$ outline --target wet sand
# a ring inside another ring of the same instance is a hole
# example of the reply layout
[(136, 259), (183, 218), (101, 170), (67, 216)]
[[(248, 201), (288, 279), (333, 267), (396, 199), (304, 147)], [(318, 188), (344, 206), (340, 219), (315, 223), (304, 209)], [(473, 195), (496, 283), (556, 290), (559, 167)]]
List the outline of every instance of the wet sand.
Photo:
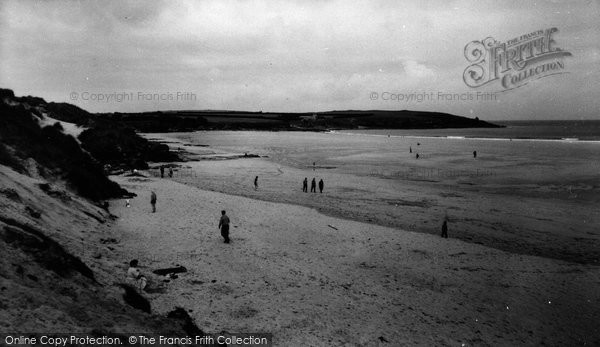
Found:
[[(121, 257), (139, 257), (144, 273), (155, 269), (183, 264), (189, 271), (165, 285), (158, 276), (150, 276), (156, 292), (148, 294), (157, 312), (168, 312), (175, 306), (185, 307), (204, 331), (238, 333), (270, 332), (274, 334), (275, 345), (350, 346), (411, 345), (551, 345), (598, 344), (600, 337), (596, 322), (600, 316), (600, 272), (598, 267), (533, 256), (515, 254), (457, 240), (327, 216), (312, 208), (257, 200), (198, 189), (169, 179), (113, 177), (118, 183), (138, 194), (129, 208), (117, 200), (111, 204), (111, 212), (118, 216), (113, 229), (118, 235)], [(224, 244), (217, 228), (220, 209), (227, 210), (232, 222), (232, 244)], [(158, 194), (157, 213), (151, 213), (149, 199), (151, 189)], [(319, 193), (311, 195), (315, 199), (325, 197)]]
[[(203, 189), (268, 201), (290, 203), (314, 208), (328, 215), (373, 224), (439, 235), (442, 218), (449, 217), (449, 232), (451, 237), (519, 254), (535, 255), (587, 264), (600, 264), (600, 231), (595, 226), (600, 225), (600, 193), (598, 144), (557, 143), (548, 141), (490, 141), (413, 138), (359, 137), (349, 135), (235, 132), (150, 134), (149, 138), (164, 138), (175, 148), (179, 147), (193, 153), (198, 162), (188, 162), (175, 172), (174, 180)], [(325, 194), (306, 194), (301, 191), (303, 177), (325, 179)], [(265, 157), (227, 160), (245, 153), (257, 154)], [(254, 191), (253, 182), (254, 176), (259, 176), (259, 189)], [(477, 159), (471, 156), (473, 147), (479, 150)], [(416, 160), (413, 155), (421, 152), (421, 158)]]

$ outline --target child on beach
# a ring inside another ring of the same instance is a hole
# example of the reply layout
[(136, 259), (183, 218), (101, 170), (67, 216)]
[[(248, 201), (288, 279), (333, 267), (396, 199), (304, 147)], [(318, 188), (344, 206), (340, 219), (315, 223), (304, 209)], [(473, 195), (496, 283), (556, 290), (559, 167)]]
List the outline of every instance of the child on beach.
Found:
[(138, 261), (139, 260), (135, 259), (130, 261), (130, 266), (127, 272), (127, 279), (135, 283), (137, 288), (141, 291), (145, 289), (147, 285), (147, 280), (145, 276), (143, 276), (138, 268)]

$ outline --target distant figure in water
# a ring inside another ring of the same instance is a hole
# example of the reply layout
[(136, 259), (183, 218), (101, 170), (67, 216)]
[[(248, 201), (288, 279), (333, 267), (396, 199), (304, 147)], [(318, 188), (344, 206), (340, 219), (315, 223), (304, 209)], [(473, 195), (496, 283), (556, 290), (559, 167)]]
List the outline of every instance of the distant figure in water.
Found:
[(419, 159), (419, 154), (417, 152), (416, 157), (416, 159)]
[(311, 192), (315, 192), (316, 194), (316, 180), (317, 179), (313, 178), (311, 184)]
[(441, 237), (444, 238), (448, 238), (448, 232), (447, 234), (448, 229), (447, 224), (447, 220), (444, 220), (442, 226), (441, 230), (442, 228)]
[(409, 153), (412, 153), (412, 148), (410, 145), (409, 149)]
[(127, 273), (127, 279), (135, 283), (137, 288), (141, 291), (145, 289), (147, 285), (147, 281), (146, 277), (142, 275), (138, 267), (138, 259), (134, 259), (130, 261), (129, 266)]
[(254, 189), (257, 190), (258, 188), (258, 176), (256, 176), (254, 180)]
[(473, 151), (473, 157), (476, 158), (477, 156), (477, 151)]
[(155, 213), (156, 211), (156, 207), (157, 197), (154, 191), (151, 192), (151, 197), (150, 201), (152, 206), (152, 212)]
[(303, 189), (302, 187), (303, 192), (308, 192), (308, 181), (306, 177), (305, 178), (303, 181)]
[(417, 146), (420, 146), (420, 143), (417, 143)]
[(164, 166), (161, 166), (160, 168), (160, 172), (161, 178), (164, 178)]
[(225, 210), (221, 210), (222, 215), (219, 222), (219, 227), (221, 231), (221, 235), (222, 235), (224, 239), (224, 243), (230, 243), (229, 232), (229, 227), (230, 221), (227, 215)]
[(315, 168), (316, 162), (313, 162), (313, 171), (315, 171)]
[(173, 176), (173, 169), (171, 168), (169, 168), (169, 170), (168, 174), (171, 179)]
[(322, 180), (321, 178), (318, 184), (320, 192), (321, 193), (322, 193), (324, 186), (323, 178)]

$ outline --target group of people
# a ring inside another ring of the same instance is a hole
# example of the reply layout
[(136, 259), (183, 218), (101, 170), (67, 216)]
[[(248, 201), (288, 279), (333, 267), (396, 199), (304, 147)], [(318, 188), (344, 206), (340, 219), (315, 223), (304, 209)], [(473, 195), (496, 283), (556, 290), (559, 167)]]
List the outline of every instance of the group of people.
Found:
[[(164, 164), (163, 166), (162, 164), (160, 167), (160, 172), (161, 178), (164, 178), (165, 168)], [(170, 166), (168, 172), (169, 179), (173, 177), (173, 170)]]
[[(316, 192), (317, 183), (316, 182), (316, 178), (313, 178), (311, 182), (311, 192)], [(308, 179), (305, 177), (303, 181), (303, 189), (302, 187), (303, 192), (308, 192)], [(320, 193), (322, 193), (324, 188), (324, 183), (323, 179), (320, 179), (319, 183), (318, 181), (318, 185)]]

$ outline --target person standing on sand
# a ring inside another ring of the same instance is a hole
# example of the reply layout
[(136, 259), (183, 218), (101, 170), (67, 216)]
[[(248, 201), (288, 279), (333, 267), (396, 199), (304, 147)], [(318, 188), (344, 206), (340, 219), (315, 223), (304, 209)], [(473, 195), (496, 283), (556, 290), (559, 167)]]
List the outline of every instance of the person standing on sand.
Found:
[(161, 165), (160, 168), (160, 172), (161, 178), (164, 178), (164, 166)]
[(409, 149), (409, 153), (412, 153), (412, 148), (410, 145)]
[(229, 235), (229, 227), (230, 221), (227, 215), (225, 210), (221, 210), (222, 215), (219, 222), (219, 227), (221, 231), (221, 235), (222, 235), (224, 239), (224, 243), (228, 243), (230, 242)]
[(169, 168), (169, 173), (168, 171), (169, 178), (172, 178), (173, 176), (173, 172), (172, 168)]
[(447, 225), (447, 221), (446, 218), (443, 222), (442, 227), (441, 237), (444, 238), (448, 238), (448, 232), (447, 234), (448, 229)]
[(473, 151), (473, 157), (476, 158), (477, 156), (477, 151)]
[(316, 194), (316, 180), (317, 179), (313, 178), (311, 184), (311, 192), (315, 192)]
[(322, 180), (321, 178), (318, 184), (319, 186), (320, 193), (322, 193), (324, 186), (323, 178)]
[(258, 176), (256, 176), (254, 180), (254, 189), (257, 190), (258, 188)]
[(152, 206), (152, 212), (155, 213), (156, 211), (156, 207), (157, 197), (154, 191), (151, 192), (151, 197), (150, 201)]
[(308, 182), (306, 176), (303, 182), (303, 192), (308, 192)]

